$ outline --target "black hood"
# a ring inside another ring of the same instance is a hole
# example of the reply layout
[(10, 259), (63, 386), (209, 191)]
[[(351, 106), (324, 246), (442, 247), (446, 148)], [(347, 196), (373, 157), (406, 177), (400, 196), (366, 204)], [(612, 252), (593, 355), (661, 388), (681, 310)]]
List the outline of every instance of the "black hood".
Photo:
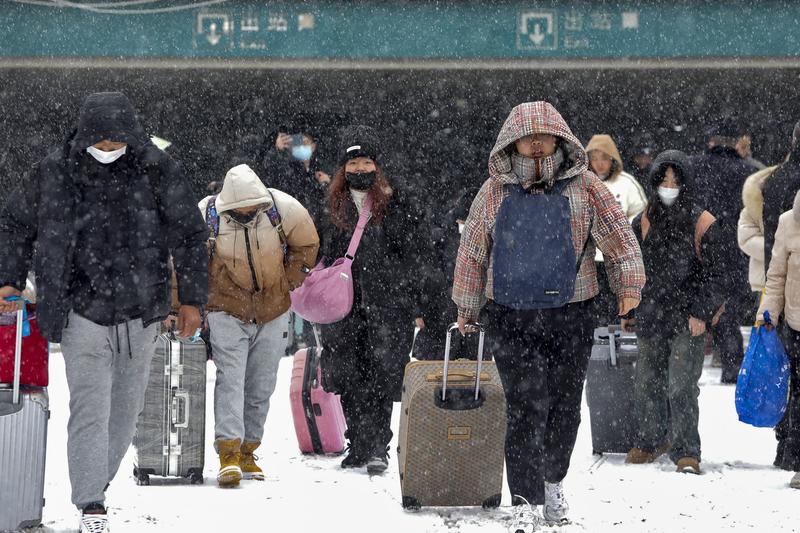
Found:
[(663, 179), (663, 174), (667, 166), (672, 166), (678, 171), (682, 194), (688, 197), (692, 197), (694, 190), (694, 170), (689, 158), (684, 152), (677, 150), (666, 150), (658, 155), (653, 162), (649, 172), (651, 188), (655, 192)]
[(117, 92), (93, 93), (87, 97), (82, 106), (75, 136), (73, 140), (73, 152), (79, 152), (103, 140), (127, 143), (133, 151), (150, 142), (138, 120), (133, 106), (129, 100), (124, 94)]

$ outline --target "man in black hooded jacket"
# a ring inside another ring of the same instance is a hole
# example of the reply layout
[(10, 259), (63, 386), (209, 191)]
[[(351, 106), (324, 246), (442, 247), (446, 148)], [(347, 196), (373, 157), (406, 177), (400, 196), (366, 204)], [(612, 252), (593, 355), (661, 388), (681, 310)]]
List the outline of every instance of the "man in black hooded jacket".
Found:
[(133, 436), (137, 417), (142, 408), (150, 364), (154, 351), (158, 325), (170, 312), (170, 278), (168, 262), (171, 255), (177, 276), (180, 300), (179, 325), (182, 335), (191, 336), (200, 325), (200, 309), (207, 301), (207, 230), (180, 168), (168, 155), (154, 146), (145, 134), (128, 99), (122, 93), (97, 93), (86, 97), (77, 128), (63, 146), (36, 164), (8, 199), (0, 214), (0, 242), (4, 242), (4, 253), (0, 255), (0, 312), (14, 311), (14, 306), (4, 299), (23, 290), (32, 261), (37, 282), (37, 315), (42, 333), (50, 342), (61, 343), (70, 393), (70, 416), (68, 428), (68, 457), (73, 502), (82, 512), (80, 531), (107, 531), (104, 488), (114, 477)]
[(714, 344), (718, 348), (722, 362), (722, 383), (736, 383), (738, 373), (743, 357), (743, 343), (740, 326), (748, 320), (744, 313), (752, 308), (750, 288), (748, 280), (748, 257), (738, 248), (737, 231), (738, 217), (743, 207), (742, 190), (745, 181), (756, 169), (745, 162), (734, 148), (741, 134), (737, 126), (731, 120), (724, 120), (707, 131), (708, 147), (705, 153), (691, 158), (695, 172), (698, 204), (709, 211), (717, 220), (723, 244), (724, 259), (729, 271), (730, 287), (724, 311), (717, 324), (710, 328)]

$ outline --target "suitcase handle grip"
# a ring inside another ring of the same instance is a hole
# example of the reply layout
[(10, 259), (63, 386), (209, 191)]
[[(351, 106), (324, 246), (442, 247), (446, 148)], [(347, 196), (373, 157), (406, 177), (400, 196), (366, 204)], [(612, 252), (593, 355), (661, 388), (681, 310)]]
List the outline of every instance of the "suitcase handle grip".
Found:
[(618, 360), (616, 350), (616, 340), (621, 337), (621, 333), (617, 330), (611, 331), (611, 327), (609, 325), (608, 329), (609, 333), (606, 335), (598, 335), (598, 338), (602, 340), (609, 340), (610, 361), (611, 367), (618, 367)]
[[(473, 328), (477, 328), (479, 333), (479, 342), (477, 360), (477, 369), (475, 377), (475, 389), (474, 398), (477, 402), (480, 396), (480, 380), (484, 348), (485, 330), (484, 325), (477, 323), (469, 323), (468, 327)], [(459, 330), (458, 323), (452, 323), (449, 327), (446, 337), (446, 341), (442, 382), (442, 391), (441, 398), (443, 402), (446, 401), (448, 373), (451, 345), (451, 340), (453, 332)]]
[[(179, 391), (174, 393), (172, 411), (172, 422), (174, 427), (184, 429), (188, 428), (190, 416), (189, 412), (190, 406), (189, 393), (186, 391)], [(183, 402), (183, 420), (179, 423), (178, 421), (179, 402)]]

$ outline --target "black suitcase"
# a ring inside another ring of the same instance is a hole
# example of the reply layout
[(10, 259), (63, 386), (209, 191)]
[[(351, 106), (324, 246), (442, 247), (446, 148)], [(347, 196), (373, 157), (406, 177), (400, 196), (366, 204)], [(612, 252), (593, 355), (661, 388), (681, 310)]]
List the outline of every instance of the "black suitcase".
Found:
[(201, 340), (194, 341), (177, 337), (172, 333), (166, 333), (159, 336), (151, 368), (145, 399), (145, 406), (137, 421), (137, 430), (133, 443), (136, 450), (134, 474), (138, 485), (150, 485), (149, 475), (189, 478), (192, 483), (203, 483), (205, 440), (206, 367), (207, 355), (205, 343)]
[[(637, 426), (634, 409), (634, 394), (635, 366), (639, 355), (636, 334), (621, 331), (619, 326), (609, 326), (595, 329), (593, 346), (587, 372), (586, 397), (589, 409), (593, 454), (626, 453), (633, 447)], [(615, 341), (609, 343), (609, 332)]]

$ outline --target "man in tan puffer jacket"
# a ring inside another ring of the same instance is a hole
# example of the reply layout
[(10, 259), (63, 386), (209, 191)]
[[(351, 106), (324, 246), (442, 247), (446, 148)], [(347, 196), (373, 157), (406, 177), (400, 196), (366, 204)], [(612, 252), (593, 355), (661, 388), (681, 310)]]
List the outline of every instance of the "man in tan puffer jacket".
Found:
[(289, 291), (301, 285), (308, 271), (314, 266), (319, 246), (319, 237), (308, 211), (295, 198), (275, 189), (267, 189), (257, 175), (246, 165), (240, 165), (228, 171), (220, 196), (203, 199), (199, 206), (210, 226), (214, 226), (214, 210), (208, 206), (210, 201), (218, 214), (218, 232), (212, 228), (210, 241), (208, 321), (212, 351), (217, 369), (214, 409), (215, 413), (215, 445), (220, 457), (219, 485), (223, 487), (237, 486), (242, 478), (264, 480), (263, 471), (256, 465), (253, 453), (260, 444), (281, 357), (285, 353), (290, 302)]

